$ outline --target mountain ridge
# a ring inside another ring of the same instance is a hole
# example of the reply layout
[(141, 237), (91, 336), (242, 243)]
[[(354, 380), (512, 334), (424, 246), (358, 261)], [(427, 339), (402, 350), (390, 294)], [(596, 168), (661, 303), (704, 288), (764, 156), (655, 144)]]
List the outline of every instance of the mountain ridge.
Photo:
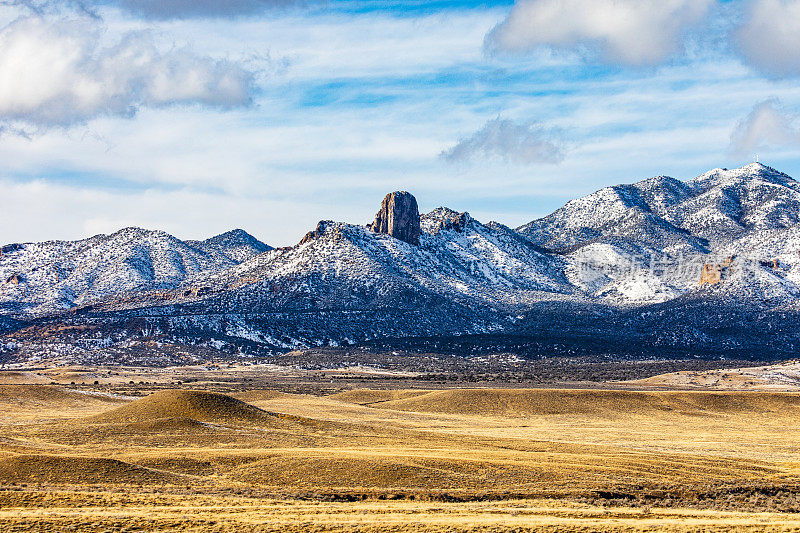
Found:
[(8, 314), (33, 315), (59, 312), (93, 300), (122, 295), (134, 291), (172, 289), (197, 276), (239, 263), (238, 257), (245, 258), (257, 255), (265, 245), (240, 229), (231, 243), (222, 242), (227, 233), (204, 241), (182, 241), (163, 231), (129, 227), (107, 235), (102, 234), (75, 241), (47, 241), (39, 243), (19, 243), (3, 246), (4, 253), (0, 257), (0, 279), (5, 281), (0, 292), (0, 309)]
[[(631, 184), (604, 188), (514, 230), (496, 222), (483, 224), (468, 214), (443, 207), (418, 215), (414, 197), (404, 191), (388, 194), (371, 227), (323, 220), (295, 246), (273, 249), (239, 229), (201, 241), (181, 241), (163, 232), (127, 228), (113, 234), (73, 242), (57, 241), (5, 246), (0, 261), (0, 311), (13, 335), (15, 322), (88, 324), (110, 330), (107, 343), (127, 342), (141, 330), (159, 336), (247, 353), (368, 342), (378, 339), (473, 335), (523, 335), (545, 350), (577, 344), (575, 350), (608, 350), (627, 342), (636, 350), (688, 350), (694, 345), (702, 353), (753, 349), (742, 328), (747, 321), (764, 321), (772, 336), (762, 344), (791, 351), (800, 341), (779, 324), (800, 310), (800, 184), (787, 175), (758, 163), (732, 170), (714, 169), (686, 182), (660, 175)], [(733, 331), (726, 326), (723, 316), (731, 316)], [(710, 272), (707, 283), (700, 284), (702, 272)]]

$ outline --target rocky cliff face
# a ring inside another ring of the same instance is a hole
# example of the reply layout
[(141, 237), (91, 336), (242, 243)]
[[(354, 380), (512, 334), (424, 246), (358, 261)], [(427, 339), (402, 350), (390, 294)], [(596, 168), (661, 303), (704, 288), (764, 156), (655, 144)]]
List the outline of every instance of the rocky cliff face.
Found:
[(714, 285), (722, 282), (727, 275), (730, 268), (733, 262), (733, 256), (729, 256), (720, 264), (714, 264), (708, 263), (703, 265), (700, 278), (699, 285), (701, 287), (705, 285)]
[(421, 223), (423, 231), (435, 235), (442, 231), (450, 230), (458, 232), (463, 232), (469, 223), (473, 220), (469, 213), (465, 212), (460, 213), (445, 207), (440, 207), (421, 217)]
[(326, 221), (322, 220), (324, 221), (319, 221), (315, 229), (315, 230), (307, 232), (298, 244), (298, 245), (302, 245), (307, 243), (314, 239), (318, 238), (324, 234), (327, 225), (332, 223), (332, 221)]
[(699, 282), (699, 286), (717, 284), (721, 282), (722, 272), (722, 267), (719, 265), (709, 264), (705, 264), (702, 268)]
[(417, 202), (414, 196), (404, 191), (398, 191), (386, 195), (372, 225), (369, 227), (373, 232), (387, 234), (410, 244), (418, 246), (421, 232), (420, 225), (420, 217)]

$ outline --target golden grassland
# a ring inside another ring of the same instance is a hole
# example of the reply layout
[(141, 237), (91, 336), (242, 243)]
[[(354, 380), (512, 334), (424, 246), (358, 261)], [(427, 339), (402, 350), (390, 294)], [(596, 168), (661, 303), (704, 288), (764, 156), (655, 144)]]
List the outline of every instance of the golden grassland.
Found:
[(328, 396), (292, 394), (269, 390), (246, 390), (228, 394), (182, 389), (163, 390), (137, 398), (107, 390), (72, 390), (68, 385), (18, 384), (0, 385), (0, 531), (405, 531), (800, 531), (800, 392), (670, 391), (530, 389), (356, 390)]
[(797, 531), (800, 526), (800, 514), (701, 510), (695, 509), (606, 506), (548, 500), (514, 500), (448, 503), (408, 501), (380, 501), (334, 502), (235, 497), (164, 496), (150, 497), (143, 495), (132, 498), (110, 494), (100, 500), (95, 493), (72, 492), (67, 495), (54, 493), (51, 499), (36, 503), (27, 501), (23, 512), (0, 508), (0, 516), (14, 516), (3, 524), (5, 531), (207, 531), (316, 532), (329, 531), (354, 531), (358, 532), (409, 531), (439, 532), (468, 531), (492, 532), (503, 531), (599, 531)]

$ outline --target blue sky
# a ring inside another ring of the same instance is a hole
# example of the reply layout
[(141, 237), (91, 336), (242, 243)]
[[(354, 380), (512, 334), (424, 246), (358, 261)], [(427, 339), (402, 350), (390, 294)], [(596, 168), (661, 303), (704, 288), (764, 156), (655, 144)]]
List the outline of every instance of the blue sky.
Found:
[(321, 218), (369, 223), (384, 193), (402, 188), (415, 194), (423, 211), (442, 205), (515, 226), (551, 212), (570, 199), (606, 186), (664, 174), (687, 180), (712, 168), (746, 165), (757, 152), (763, 162), (800, 177), (800, 94), (798, 90), (800, 1), (624, 0), (521, 0), (516, 2), (440, 1), (340, 1), (294, 3), (290, 0), (181, 0), (170, 4), (145, 0), (63, 1), (0, 5), (0, 156), (5, 163), (0, 178), (6, 200), (0, 219), (0, 242), (80, 238), (133, 225), (165, 230), (182, 238), (203, 238), (239, 226), (272, 245), (293, 244)]

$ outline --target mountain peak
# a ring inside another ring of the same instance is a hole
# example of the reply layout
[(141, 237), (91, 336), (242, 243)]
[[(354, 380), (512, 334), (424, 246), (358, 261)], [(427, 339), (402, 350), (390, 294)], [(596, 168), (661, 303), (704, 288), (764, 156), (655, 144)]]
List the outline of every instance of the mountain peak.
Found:
[(255, 256), (264, 252), (272, 250), (272, 247), (262, 242), (243, 230), (237, 228), (209, 238), (202, 241), (197, 241), (191, 240), (185, 241), (186, 244), (207, 253), (218, 254), (236, 263), (240, 263)]
[(420, 230), (420, 217), (417, 202), (413, 195), (405, 191), (395, 191), (385, 196), (370, 228), (374, 232), (387, 234), (411, 244), (419, 246)]
[(759, 162), (753, 162), (728, 172), (730, 172), (744, 175), (757, 176), (782, 176), (791, 179), (788, 175), (772, 167), (770, 167)]
[(438, 224), (442, 221), (448, 219), (458, 216), (460, 213), (447, 207), (440, 206), (421, 216), (422, 229), (428, 232), (431, 227)]
[(256, 248), (262, 248), (266, 251), (272, 248), (270, 247), (242, 229), (236, 228), (204, 240), (203, 243), (209, 245), (215, 245), (224, 244), (229, 246), (236, 245), (248, 245), (253, 246)]
[(461, 232), (472, 219), (468, 212), (461, 213), (446, 207), (439, 207), (421, 217), (421, 224), (422, 228), (426, 233), (435, 234), (442, 230), (449, 229), (453, 229)]
[(735, 169), (718, 168), (713, 169), (689, 181), (688, 183), (702, 190), (706, 190), (721, 185), (729, 183), (756, 180), (787, 186), (790, 186), (796, 182), (792, 177), (776, 169), (763, 164), (759, 162), (754, 162)]
[(120, 229), (108, 235), (110, 237), (117, 237), (126, 236), (137, 237), (145, 235), (164, 234), (166, 235), (166, 232), (159, 230), (151, 230), (143, 228), (136, 226), (129, 226)]

